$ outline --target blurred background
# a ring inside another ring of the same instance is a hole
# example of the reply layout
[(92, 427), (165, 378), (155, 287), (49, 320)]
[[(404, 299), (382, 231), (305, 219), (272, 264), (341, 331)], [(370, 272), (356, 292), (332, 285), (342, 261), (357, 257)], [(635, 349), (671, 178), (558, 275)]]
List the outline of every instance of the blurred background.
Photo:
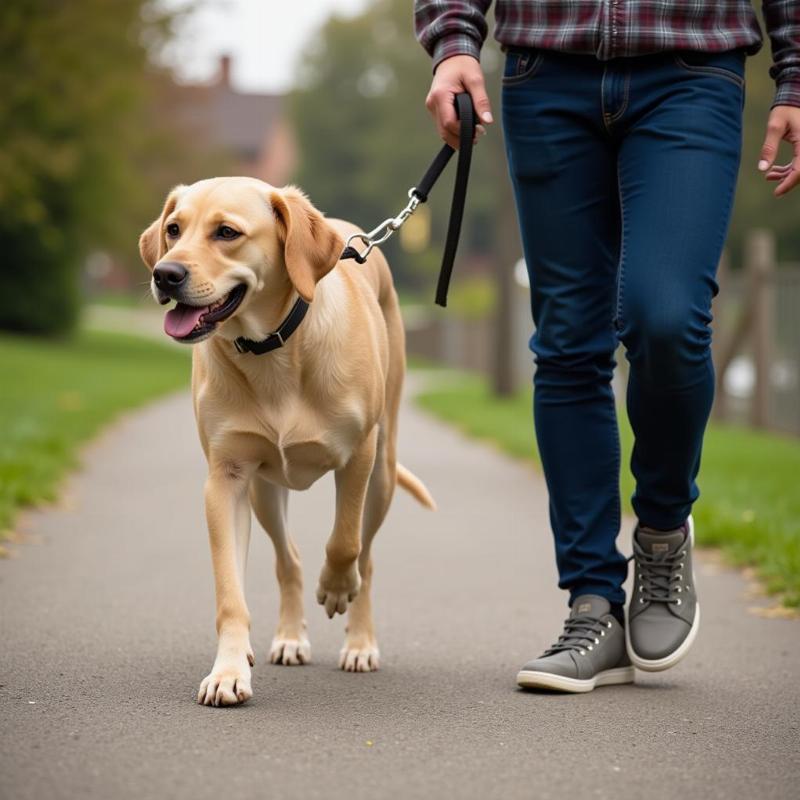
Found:
[[(0, 361), (4, 384), (0, 398), (0, 527), (10, 529), (16, 508), (55, 497), (59, 477), (75, 460), (75, 447), (115, 413), (187, 384), (189, 369), (186, 351), (161, 343), (161, 312), (148, 296), (148, 275), (136, 251), (138, 234), (158, 214), (169, 187), (214, 175), (249, 174), (274, 184), (297, 183), (326, 214), (351, 220), (368, 229), (398, 211), (440, 145), (423, 103), (431, 80), (430, 60), (414, 39), (411, 0), (306, 0), (293, 4), (240, 0), (77, 0), (71, 3), (7, 0), (0, 5)], [(748, 62), (744, 155), (732, 228), (720, 273), (721, 293), (714, 312), (719, 392), (705, 457), (708, 544), (727, 542), (731, 526), (742, 531), (732, 557), (758, 565), (769, 586), (793, 604), (800, 603), (800, 511), (794, 482), (800, 471), (800, 196), (776, 201), (755, 166), (773, 93), (768, 46)], [(432, 304), (447, 220), (453, 168), (436, 188), (432, 198), (385, 247), (404, 309), (413, 366), (448, 378), (422, 394), (420, 403), (468, 431), (493, 439), (514, 454), (535, 459), (530, 414), (531, 358), (526, 344), (532, 331), (525, 272), (505, 163), (501, 130), (497, 123), (477, 148), (450, 305), (446, 312)], [(503, 56), (493, 40), (483, 51), (483, 66), (497, 112)], [(624, 387), (625, 363), (621, 358), (617, 388)]]

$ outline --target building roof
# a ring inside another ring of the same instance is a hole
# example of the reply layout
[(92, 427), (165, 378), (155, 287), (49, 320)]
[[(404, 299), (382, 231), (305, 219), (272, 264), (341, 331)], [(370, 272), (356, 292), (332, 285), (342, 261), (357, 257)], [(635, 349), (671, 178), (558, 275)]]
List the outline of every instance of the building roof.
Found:
[(282, 120), (284, 99), (281, 95), (239, 92), (232, 87), (230, 81), (230, 57), (223, 56), (220, 63), (220, 71), (216, 82), (206, 85), (186, 85), (177, 87), (179, 101), (173, 110), (181, 122), (193, 132), (204, 137), (210, 144), (231, 150), (241, 161), (256, 161), (276, 133)]

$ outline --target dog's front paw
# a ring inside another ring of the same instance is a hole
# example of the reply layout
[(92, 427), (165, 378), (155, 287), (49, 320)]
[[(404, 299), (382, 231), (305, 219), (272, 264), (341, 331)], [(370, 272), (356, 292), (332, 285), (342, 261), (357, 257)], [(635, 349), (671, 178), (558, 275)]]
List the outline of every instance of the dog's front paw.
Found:
[(350, 672), (365, 672), (378, 671), (380, 664), (380, 655), (378, 647), (376, 643), (372, 641), (359, 646), (348, 643), (347, 642), (340, 652), (339, 665), (342, 670)]
[(322, 569), (316, 595), (318, 602), (324, 606), (330, 619), (337, 613), (344, 614), (350, 601), (356, 597), (359, 591), (361, 583), (357, 562), (353, 562), (351, 566), (343, 570), (333, 569), (327, 561)]
[(242, 704), (252, 697), (250, 659), (249, 655), (240, 662), (225, 664), (215, 663), (211, 673), (201, 682), (197, 697), (197, 703), (205, 705), (218, 707)]
[(288, 665), (300, 665), (310, 663), (311, 656), (309, 640), (303, 636), (297, 639), (285, 638), (276, 635), (273, 639), (269, 656), (271, 664)]

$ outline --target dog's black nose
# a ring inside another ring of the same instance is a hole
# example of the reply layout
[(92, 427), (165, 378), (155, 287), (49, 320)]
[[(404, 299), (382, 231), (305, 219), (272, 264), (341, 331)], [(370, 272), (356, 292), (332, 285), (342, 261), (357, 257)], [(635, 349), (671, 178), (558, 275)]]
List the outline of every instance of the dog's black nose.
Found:
[(154, 269), (153, 274), (153, 278), (157, 287), (163, 291), (173, 290), (179, 287), (184, 283), (188, 276), (188, 271), (183, 265), (177, 262), (160, 262)]

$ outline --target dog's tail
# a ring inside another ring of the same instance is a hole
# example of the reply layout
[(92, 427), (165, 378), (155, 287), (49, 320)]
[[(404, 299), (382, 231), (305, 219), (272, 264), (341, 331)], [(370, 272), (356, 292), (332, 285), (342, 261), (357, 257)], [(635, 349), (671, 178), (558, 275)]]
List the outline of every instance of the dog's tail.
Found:
[(397, 477), (397, 484), (412, 495), (420, 504), (432, 510), (436, 510), (436, 504), (428, 490), (419, 478), (401, 464), (397, 463), (396, 467)]

